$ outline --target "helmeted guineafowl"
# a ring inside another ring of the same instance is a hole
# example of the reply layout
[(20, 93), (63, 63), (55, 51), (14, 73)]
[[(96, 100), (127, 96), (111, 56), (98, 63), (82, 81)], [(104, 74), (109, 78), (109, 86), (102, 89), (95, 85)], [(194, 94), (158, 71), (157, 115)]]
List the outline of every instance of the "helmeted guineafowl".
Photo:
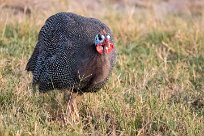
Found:
[(69, 13), (61, 12), (63, 13), (58, 13), (52, 16), (47, 19), (44, 26), (40, 30), (37, 43), (33, 53), (26, 67), (26, 71), (31, 71), (33, 75), (33, 85), (39, 85), (39, 92), (45, 92), (49, 90), (58, 89), (66, 89), (72, 91), (81, 93), (91, 91), (96, 91), (101, 88), (107, 80), (110, 74), (115, 63), (116, 57), (116, 53), (114, 44), (113, 37), (111, 30), (103, 23), (97, 19), (93, 18), (84, 17), (73, 13)]

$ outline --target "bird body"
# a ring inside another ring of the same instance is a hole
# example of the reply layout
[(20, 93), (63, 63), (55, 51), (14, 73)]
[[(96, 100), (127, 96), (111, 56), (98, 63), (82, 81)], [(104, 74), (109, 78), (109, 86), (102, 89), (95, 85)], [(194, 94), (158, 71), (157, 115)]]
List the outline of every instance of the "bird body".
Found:
[(41, 29), (38, 37), (38, 41), (31, 57), (26, 67), (26, 71), (31, 71), (33, 75), (33, 84), (39, 86), (39, 91), (44, 92), (55, 89), (68, 89), (83, 93), (83, 92), (96, 91), (104, 85), (108, 78), (110, 74), (115, 63), (116, 58), (116, 54), (113, 37), (111, 30), (103, 23), (97, 19), (93, 18), (84, 17), (73, 13), (68, 13), (62, 12), (54, 15), (50, 17), (46, 20), (45, 25)]

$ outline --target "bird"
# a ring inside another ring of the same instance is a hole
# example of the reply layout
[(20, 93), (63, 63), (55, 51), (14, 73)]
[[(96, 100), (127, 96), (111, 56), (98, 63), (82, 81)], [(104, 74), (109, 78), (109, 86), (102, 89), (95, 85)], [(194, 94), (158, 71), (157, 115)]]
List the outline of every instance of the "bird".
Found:
[(74, 94), (81, 95), (88, 92), (96, 92), (102, 88), (108, 80), (116, 63), (116, 49), (113, 34), (110, 28), (104, 23), (98, 19), (91, 17), (87, 17), (70, 12), (60, 12), (51, 16), (46, 20), (39, 33), (36, 45), (30, 58), (26, 66), (26, 70), (32, 72), (32, 82), (33, 88), (38, 88), (39, 92), (44, 93), (53, 90), (63, 90), (65, 93), (65, 97), (68, 105), (69, 115), (75, 114), (76, 118), (80, 118), (79, 117), (77, 106), (75, 101)]

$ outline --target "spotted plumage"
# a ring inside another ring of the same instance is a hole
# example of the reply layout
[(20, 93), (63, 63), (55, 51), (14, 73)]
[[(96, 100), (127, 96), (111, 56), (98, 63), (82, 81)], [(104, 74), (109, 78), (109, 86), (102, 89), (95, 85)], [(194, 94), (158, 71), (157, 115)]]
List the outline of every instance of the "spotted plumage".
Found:
[[(110, 74), (115, 63), (116, 57), (116, 53), (115, 48), (113, 48), (114, 41), (113, 40), (113, 36), (111, 30), (103, 23), (97, 19), (84, 17), (73, 13), (58, 13), (52, 16), (47, 19), (44, 26), (40, 30), (37, 43), (33, 53), (26, 67), (26, 71), (31, 71), (33, 75), (33, 85), (39, 85), (39, 92), (45, 92), (49, 90), (58, 89), (71, 89), (75, 91), (83, 92), (92, 91), (96, 91), (102, 87), (107, 80)], [(101, 34), (109, 40), (111, 48), (105, 46), (100, 44), (97, 48), (102, 52), (98, 53), (96, 47), (96, 43), (95, 39), (97, 34)], [(106, 48), (110, 48), (106, 52), (104, 51)]]

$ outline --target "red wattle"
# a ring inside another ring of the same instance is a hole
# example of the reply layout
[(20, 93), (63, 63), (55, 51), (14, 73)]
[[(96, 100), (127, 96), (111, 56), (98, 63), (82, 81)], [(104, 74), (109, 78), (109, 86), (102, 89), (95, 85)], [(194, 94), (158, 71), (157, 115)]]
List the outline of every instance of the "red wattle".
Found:
[(103, 48), (100, 44), (96, 46), (96, 49), (99, 54), (103, 54)]
[(107, 54), (111, 52), (114, 47), (114, 46), (111, 42), (110, 45), (108, 49), (104, 51), (106, 52), (104, 53), (108, 53)]
[(96, 47), (96, 49), (99, 54), (103, 54), (103, 50), (105, 50), (106, 55), (107, 54), (111, 52), (114, 47), (114, 46), (111, 42), (109, 46), (104, 46), (104, 48), (102, 44), (98, 44)]

